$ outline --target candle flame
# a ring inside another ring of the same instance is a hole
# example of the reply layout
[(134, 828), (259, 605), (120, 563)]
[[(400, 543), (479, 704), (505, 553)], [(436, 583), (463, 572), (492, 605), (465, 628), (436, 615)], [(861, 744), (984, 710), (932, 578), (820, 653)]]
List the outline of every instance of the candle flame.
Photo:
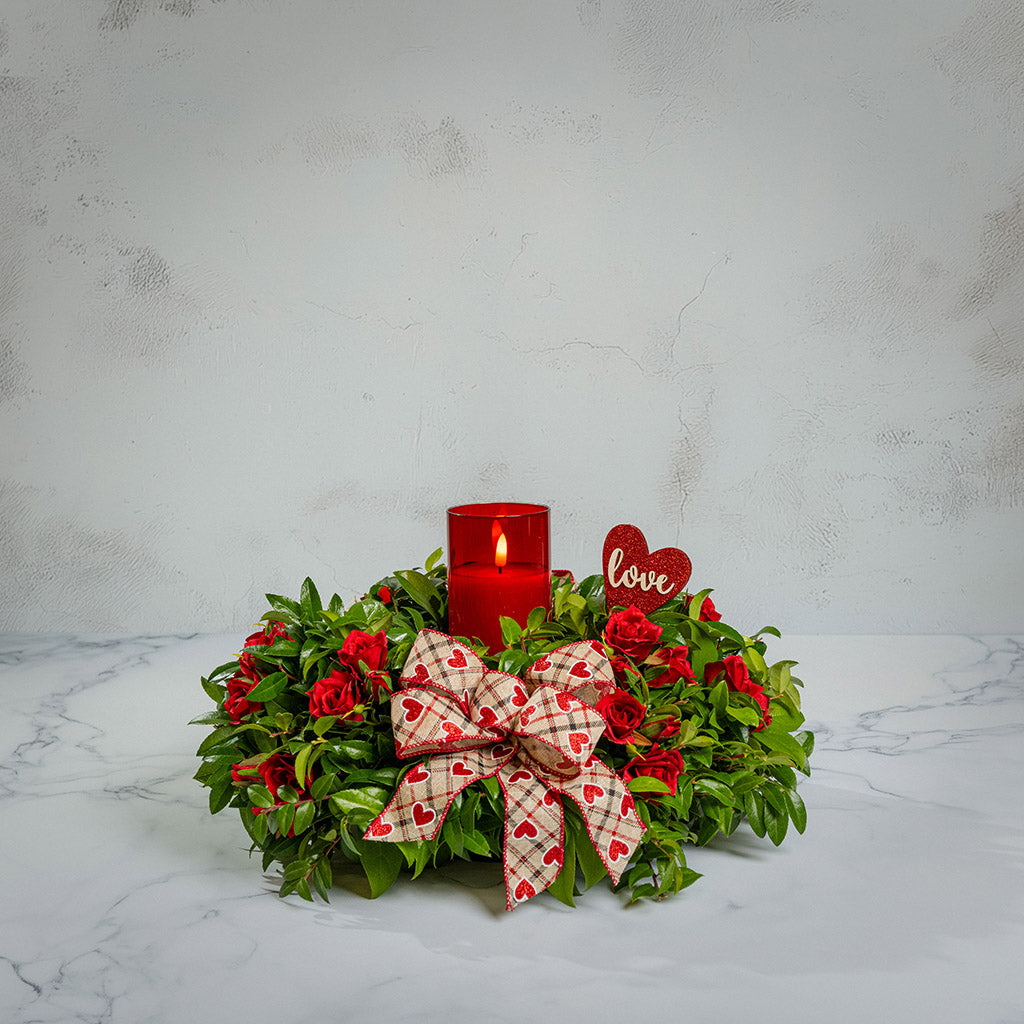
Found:
[(499, 569), (507, 564), (507, 540), (505, 534), (499, 529), (495, 547), (495, 556), (494, 560), (495, 564)]

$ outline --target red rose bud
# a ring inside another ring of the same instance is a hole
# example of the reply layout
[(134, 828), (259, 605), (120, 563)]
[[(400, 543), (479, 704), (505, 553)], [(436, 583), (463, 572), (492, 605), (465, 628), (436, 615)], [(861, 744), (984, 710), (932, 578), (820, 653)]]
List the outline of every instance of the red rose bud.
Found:
[(390, 603), (392, 599), (392, 594), (390, 590), (387, 586), (381, 586), (377, 593), (377, 599), (383, 603)]
[(617, 689), (612, 693), (600, 699), (596, 709), (604, 719), (606, 724), (604, 735), (613, 742), (623, 744), (632, 742), (635, 730), (641, 726), (646, 715), (646, 707), (632, 695), (621, 689)]
[(363, 714), (354, 710), (364, 700), (357, 676), (349, 669), (335, 669), (328, 677), (318, 680), (311, 689), (306, 692), (309, 697), (309, 707), (312, 718), (332, 716), (354, 722), (362, 722)]
[(387, 655), (387, 645), (386, 634), (384, 630), (372, 635), (360, 630), (354, 629), (346, 636), (342, 648), (338, 653), (339, 661), (344, 665), (358, 672), (361, 661), (368, 671), (378, 671), (385, 667)]
[(643, 661), (654, 649), (663, 631), (662, 627), (650, 622), (636, 606), (632, 605), (628, 609), (611, 614), (605, 629), (605, 642), (619, 653), (636, 661)]
[(635, 682), (639, 677), (639, 673), (625, 657), (617, 656), (610, 659), (616, 682), (621, 685)]
[(369, 672), (366, 677), (366, 681), (370, 686), (372, 698), (376, 703), (389, 698), (392, 692), (392, 681), (389, 673), (385, 671)]
[(706, 597), (703, 601), (700, 609), (699, 616), (699, 621), (721, 621), (722, 616), (717, 611), (713, 602), (710, 597)]
[(653, 677), (648, 684), (652, 689), (672, 685), (683, 678), (687, 685), (695, 685), (697, 681), (688, 658), (688, 648), (684, 645), (679, 645), (671, 648), (664, 648), (652, 657), (656, 664), (662, 664), (667, 666), (665, 671)]
[(723, 674), (729, 690), (733, 692), (745, 693), (754, 699), (762, 714), (762, 721), (753, 731), (758, 731), (771, 722), (771, 717), (768, 713), (769, 699), (761, 685), (750, 678), (748, 669), (741, 656), (728, 656), (722, 661), (711, 663), (705, 666), (705, 681), (710, 682)]
[(247, 786), (252, 784), (259, 775), (259, 771), (257, 767), (252, 765), (245, 765), (233, 764), (231, 770), (232, 781), (237, 785)]
[[(655, 746), (645, 754), (633, 759), (625, 765), (621, 773), (623, 780), (627, 783), (632, 779), (639, 776), (645, 776), (658, 779), (668, 785), (670, 794), (674, 795), (677, 791), (679, 775), (685, 772), (685, 762), (681, 754), (675, 750), (663, 750)], [(657, 798), (658, 794), (646, 793), (640, 795), (646, 798)]]
[(248, 701), (247, 696), (256, 685), (254, 680), (240, 676), (235, 676), (226, 683), (227, 692), (224, 702), (224, 707), (234, 723), (238, 724), (248, 715), (263, 708), (263, 703), (256, 701)]

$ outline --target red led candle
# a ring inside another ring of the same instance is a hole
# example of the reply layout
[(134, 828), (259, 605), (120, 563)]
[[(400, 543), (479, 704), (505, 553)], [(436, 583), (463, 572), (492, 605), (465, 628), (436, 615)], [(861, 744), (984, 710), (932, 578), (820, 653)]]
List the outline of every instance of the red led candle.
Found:
[(455, 506), (448, 510), (449, 630), (452, 635), (481, 638), (492, 653), (503, 649), (499, 616), (506, 615), (525, 625), (529, 611), (538, 606), (550, 611), (549, 510), (546, 506), (518, 503), (485, 503)]

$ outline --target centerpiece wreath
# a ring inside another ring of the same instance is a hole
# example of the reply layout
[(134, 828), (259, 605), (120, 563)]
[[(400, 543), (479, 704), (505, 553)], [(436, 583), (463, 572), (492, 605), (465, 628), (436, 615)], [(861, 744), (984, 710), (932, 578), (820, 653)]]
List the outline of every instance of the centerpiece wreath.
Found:
[[(335, 857), (361, 864), (373, 898), (387, 890), (404, 869), (417, 876), (429, 866), (457, 860), (501, 860), (507, 809), (496, 778), (482, 778), (455, 795), (433, 840), (376, 843), (363, 835), (393, 799), (401, 780), (425, 759), (401, 760), (396, 753), (389, 698), (401, 690), (403, 666), (421, 630), (447, 630), (447, 573), (438, 548), (421, 568), (393, 572), (347, 608), (336, 593), (325, 606), (312, 580), (304, 580), (298, 601), (270, 593), (262, 627), (246, 639), (242, 652), (200, 680), (216, 708), (191, 723), (214, 727), (196, 751), (202, 762), (194, 778), (208, 789), (211, 814), (233, 806), (266, 870), (276, 861), (284, 867), (279, 895), (329, 898)], [(683, 846), (733, 834), (745, 818), (756, 835), (780, 844), (791, 826), (803, 833), (807, 811), (797, 791), (797, 773), (808, 774), (813, 737), (803, 726), (795, 661), (765, 662), (765, 635), (781, 636), (771, 625), (747, 637), (721, 620), (708, 591), (680, 594), (647, 615), (635, 607), (607, 610), (603, 576), (593, 575), (576, 583), (568, 572), (552, 575), (552, 612), (536, 607), (522, 627), (512, 618), (502, 618), (504, 650), (494, 655), (473, 638), (457, 638), (492, 668), (520, 677), (545, 655), (575, 641), (597, 641), (611, 662), (616, 684), (595, 706), (605, 725), (593, 755), (624, 781), (645, 831), (616, 887), (628, 892), (631, 902), (675, 894), (701, 877), (687, 865)], [(566, 798), (561, 870), (547, 890), (565, 905), (609, 873), (578, 808)]]

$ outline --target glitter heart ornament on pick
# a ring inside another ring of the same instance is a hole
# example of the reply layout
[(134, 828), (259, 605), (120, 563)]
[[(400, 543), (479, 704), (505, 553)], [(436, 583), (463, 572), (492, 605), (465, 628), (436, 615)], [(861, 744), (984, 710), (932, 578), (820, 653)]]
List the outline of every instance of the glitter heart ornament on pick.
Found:
[(621, 524), (610, 529), (605, 541), (603, 551), (603, 567), (607, 608), (637, 606), (645, 615), (663, 605), (682, 590), (690, 578), (692, 567), (689, 557), (680, 549), (667, 547), (650, 553), (643, 531), (633, 525)]

